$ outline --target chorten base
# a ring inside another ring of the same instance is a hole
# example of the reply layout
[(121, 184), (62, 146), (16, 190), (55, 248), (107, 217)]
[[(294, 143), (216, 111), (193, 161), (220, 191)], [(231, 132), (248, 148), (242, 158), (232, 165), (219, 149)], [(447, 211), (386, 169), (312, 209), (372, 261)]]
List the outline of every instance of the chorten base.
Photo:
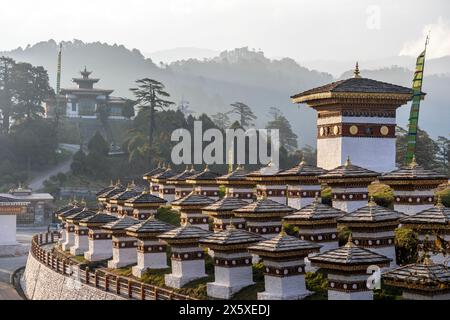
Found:
[(188, 277), (170, 274), (166, 274), (165, 277), (165, 285), (173, 288), (181, 288), (188, 283), (195, 280), (205, 277), (207, 277), (207, 276), (206, 272), (205, 274), (196, 276), (197, 277)]
[(346, 292), (330, 290), (328, 290), (328, 300), (373, 300), (373, 293), (374, 292), (370, 291)]
[(242, 289), (246, 287), (254, 284), (254, 282), (244, 283), (239, 284), (241, 285), (232, 286), (228, 286), (224, 284), (220, 283), (212, 282), (211, 283), (207, 283), (207, 295), (214, 298), (223, 299), (228, 299), (232, 298), (233, 295), (238, 292)]
[(302, 294), (284, 295), (273, 294), (269, 292), (263, 292), (257, 293), (257, 299), (260, 300), (301, 300), (312, 294), (310, 291), (306, 291), (306, 292)]

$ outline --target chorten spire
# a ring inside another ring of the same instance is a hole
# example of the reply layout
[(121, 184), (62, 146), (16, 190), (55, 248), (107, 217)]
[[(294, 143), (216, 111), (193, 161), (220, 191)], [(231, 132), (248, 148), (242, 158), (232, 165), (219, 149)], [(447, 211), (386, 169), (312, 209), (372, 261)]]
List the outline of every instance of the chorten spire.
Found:
[(357, 61), (356, 64), (354, 72), (354, 78), (361, 78), (360, 74), (359, 65)]

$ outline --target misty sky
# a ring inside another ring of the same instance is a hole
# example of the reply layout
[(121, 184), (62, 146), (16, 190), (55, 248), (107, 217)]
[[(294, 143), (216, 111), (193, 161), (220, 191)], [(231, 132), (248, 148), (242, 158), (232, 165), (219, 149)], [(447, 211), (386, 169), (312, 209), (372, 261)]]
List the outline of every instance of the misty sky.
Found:
[(50, 39), (61, 40), (79, 39), (88, 42), (97, 41), (122, 44), (130, 48), (137, 48), (146, 53), (178, 47), (194, 47), (222, 50), (245, 46), (263, 50), (270, 58), (287, 56), (300, 60), (355, 60), (374, 59), (402, 54), (416, 55), (421, 50), (427, 30), (432, 28), (429, 58), (450, 55), (450, 1), (446, 0), (370, 0), (326, 0), (312, 1), (290, 0), (81, 0), (74, 1), (59, 0), (1, 0), (3, 13), (0, 22), (0, 50), (7, 50)]

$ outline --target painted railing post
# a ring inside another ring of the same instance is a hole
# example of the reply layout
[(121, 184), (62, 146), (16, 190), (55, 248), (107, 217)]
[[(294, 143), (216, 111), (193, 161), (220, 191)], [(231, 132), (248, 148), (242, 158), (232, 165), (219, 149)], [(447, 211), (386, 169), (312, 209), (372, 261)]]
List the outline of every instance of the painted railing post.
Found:
[(141, 283), (140, 292), (141, 300), (145, 300), (145, 289), (144, 284)]

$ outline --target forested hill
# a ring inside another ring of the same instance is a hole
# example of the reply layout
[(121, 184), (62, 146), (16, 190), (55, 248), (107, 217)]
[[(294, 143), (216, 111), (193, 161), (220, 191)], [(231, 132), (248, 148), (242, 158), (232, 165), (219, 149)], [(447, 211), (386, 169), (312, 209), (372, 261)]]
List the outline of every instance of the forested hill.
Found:
[[(315, 144), (315, 112), (306, 107), (298, 107), (292, 104), (289, 97), (295, 93), (332, 81), (333, 77), (329, 73), (313, 71), (301, 66), (293, 60), (288, 58), (273, 60), (266, 58), (262, 52), (256, 52), (243, 48), (223, 52), (217, 57), (201, 61), (193, 59), (175, 62), (168, 65), (161, 65), (145, 58), (137, 48), (131, 50), (119, 45), (112, 45), (96, 42), (91, 44), (76, 40), (63, 43), (63, 60), (62, 87), (72, 87), (71, 78), (79, 75), (78, 71), (85, 67), (94, 72), (92, 76), (102, 78), (97, 87), (115, 89), (114, 95), (132, 97), (129, 88), (134, 86), (134, 80), (144, 77), (149, 77), (164, 82), (173, 102), (178, 102), (183, 99), (189, 101), (191, 110), (197, 113), (205, 112), (209, 114), (229, 110), (229, 104), (239, 100), (249, 105), (258, 117), (256, 124), (263, 127), (268, 120), (267, 112), (270, 107), (278, 107), (291, 122), (294, 130), (299, 137), (300, 144)], [(450, 86), (450, 76), (432, 76), (432, 79), (426, 79), (427, 105), (421, 113), (421, 126), (433, 136), (448, 135), (448, 120), (450, 116), (448, 98), (443, 89)], [(51, 84), (55, 85), (56, 71), (57, 43), (51, 40), (0, 54), (9, 56), (17, 60), (44, 66), (49, 72)], [(363, 67), (362, 75), (377, 78), (381, 80), (410, 86), (413, 71), (398, 68), (382, 69), (366, 73)], [(400, 125), (406, 125), (408, 108), (402, 107)]]

